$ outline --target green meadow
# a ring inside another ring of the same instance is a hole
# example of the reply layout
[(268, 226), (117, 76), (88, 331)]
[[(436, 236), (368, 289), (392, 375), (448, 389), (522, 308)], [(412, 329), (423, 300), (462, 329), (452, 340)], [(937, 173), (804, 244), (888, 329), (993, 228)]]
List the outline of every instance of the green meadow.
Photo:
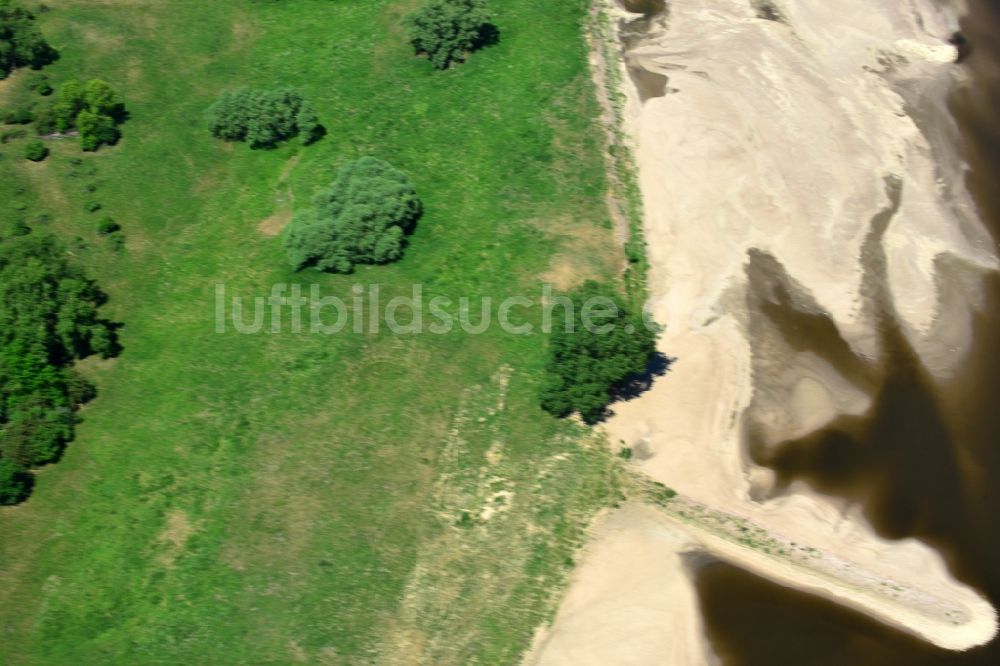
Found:
[[(353, 284), (379, 283), (385, 299), (421, 283), (427, 296), (537, 296), (546, 280), (566, 289), (589, 277), (614, 280), (624, 263), (606, 211), (603, 135), (586, 60), (587, 1), (492, 0), (500, 41), (446, 72), (413, 55), (400, 24), (414, 0), (50, 0), (39, 24), (61, 58), (44, 70), (52, 80), (103, 78), (123, 94), (129, 114), (119, 145), (84, 154), (73, 139), (47, 140), (52, 155), (39, 164), (22, 159), (25, 137), (0, 145), (0, 217), (56, 233), (111, 297), (103, 313), (122, 324), (120, 357), (82, 362), (81, 369), (99, 388), (62, 460), (37, 472), (34, 493), (23, 505), (0, 508), (0, 664), (512, 664), (530, 644), (535, 627), (551, 618), (589, 520), (619, 497), (622, 471), (602, 440), (576, 422), (555, 420), (537, 406), (547, 343), (543, 334), (513, 336), (495, 328), (481, 335), (316, 334), (215, 332), (215, 286), (224, 283), (230, 295), (267, 296), (273, 283), (319, 284), (324, 293), (349, 298)], [(370, 154), (408, 173), (426, 208), (401, 262), (341, 275), (290, 271), (277, 231), (346, 162)], [(237, 87), (296, 87), (316, 110), (328, 134), (307, 148), (294, 139), (266, 151), (212, 139), (203, 115), (222, 90)], [(119, 250), (95, 229), (105, 214), (123, 226), (124, 248)], [(0, 107), (26, 97), (19, 72), (0, 84)]]

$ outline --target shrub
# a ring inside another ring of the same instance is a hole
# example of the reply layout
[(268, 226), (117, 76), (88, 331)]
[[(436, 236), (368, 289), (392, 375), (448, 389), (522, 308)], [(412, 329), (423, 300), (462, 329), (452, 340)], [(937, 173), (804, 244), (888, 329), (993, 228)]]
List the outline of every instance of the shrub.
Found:
[(6, 111), (3, 116), (3, 120), (5, 124), (14, 124), (23, 125), (30, 124), (34, 119), (31, 109), (24, 107), (19, 108)]
[(15, 219), (10, 224), (10, 237), (24, 236), (31, 232), (31, 228), (25, 223), (23, 219)]
[(121, 252), (125, 246), (125, 239), (124, 235), (119, 229), (114, 232), (107, 235), (106, 237), (111, 248), (116, 252)]
[(630, 237), (625, 246), (625, 252), (628, 263), (635, 264), (641, 263), (645, 256), (645, 248), (643, 242), (633, 237)]
[(223, 93), (207, 112), (210, 132), (216, 137), (228, 141), (246, 141), (254, 148), (270, 147), (297, 134), (301, 135), (303, 142), (308, 143), (318, 138), (321, 128), (314, 112), (296, 91), (290, 89), (262, 90), (240, 89)]
[(29, 90), (43, 96), (48, 96), (54, 91), (46, 74), (38, 72), (32, 72), (25, 80), (25, 87)]
[(79, 131), (82, 149), (86, 151), (95, 151), (102, 145), (114, 145), (120, 139), (120, 132), (117, 125), (125, 119), (126, 114), (124, 104), (120, 96), (109, 83), (96, 79), (88, 82), (85, 87), (75, 80), (66, 81), (60, 88), (58, 98), (52, 110), (56, 129), (63, 134), (75, 128)]
[[(541, 406), (555, 416), (566, 416), (577, 411), (589, 424), (601, 418), (616, 389), (624, 385), (629, 378), (643, 374), (655, 350), (656, 331), (649, 330), (639, 314), (631, 313), (611, 289), (590, 280), (570, 295), (568, 300), (572, 305), (572, 327), (564, 321), (557, 321), (550, 340), (546, 382), (541, 395)], [(584, 320), (585, 310), (589, 316), (589, 321)]]
[(55, 110), (53, 104), (46, 104), (36, 109), (35, 114), (35, 127), (36, 133), (40, 136), (45, 136), (53, 134), (58, 131), (57, 119)]
[(4, 78), (14, 68), (26, 66), (38, 68), (55, 60), (57, 53), (48, 44), (35, 24), (35, 16), (13, 0), (0, 0), (0, 79)]
[(333, 183), (315, 197), (313, 208), (296, 213), (285, 234), (285, 244), (291, 265), (297, 270), (312, 266), (324, 271), (350, 273), (356, 264), (381, 264), (397, 260), (402, 256), (406, 234), (411, 232), (421, 212), (421, 204), (406, 175), (385, 162), (368, 156), (343, 166)]
[(96, 201), (87, 201), (84, 207), (87, 212), (93, 213), (98, 211), (102, 209), (102, 204)]
[(34, 162), (39, 162), (43, 160), (48, 156), (49, 152), (48, 148), (39, 140), (33, 140), (26, 144), (24, 154), (25, 158)]
[(104, 217), (99, 223), (97, 229), (99, 235), (108, 235), (119, 231), (121, 228), (119, 224), (109, 217)]
[(464, 61), (467, 53), (497, 41), (498, 34), (484, 0), (430, 0), (430, 2), (409, 17), (407, 25), (411, 43), (417, 53), (427, 55), (432, 64), (439, 69), (446, 69), (454, 63)]
[(24, 138), (27, 134), (24, 129), (13, 129), (0, 133), (0, 142), (5, 144), (17, 139)]

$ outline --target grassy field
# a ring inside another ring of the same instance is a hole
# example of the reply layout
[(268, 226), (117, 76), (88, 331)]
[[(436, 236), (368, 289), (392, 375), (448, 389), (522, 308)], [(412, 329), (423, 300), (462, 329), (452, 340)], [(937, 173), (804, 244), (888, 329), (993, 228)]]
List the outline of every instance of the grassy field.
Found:
[[(493, 0), (502, 41), (452, 71), (438, 72), (412, 55), (398, 26), (413, 0), (212, 0), (48, 0), (41, 28), (63, 57), (46, 70), (53, 79), (102, 77), (123, 91), (130, 114), (120, 146), (84, 156), (71, 140), (49, 141), (53, 155), (38, 165), (21, 159), (24, 139), (0, 145), (0, 216), (56, 231), (112, 297), (106, 312), (123, 323), (121, 358), (83, 364), (100, 388), (63, 460), (41, 471), (31, 500), (0, 512), (0, 664), (504, 664), (516, 662), (535, 626), (549, 617), (589, 518), (618, 494), (619, 469), (602, 444), (577, 425), (549, 418), (536, 405), (545, 344), (542, 335), (319, 335), (214, 333), (214, 285), (225, 282), (231, 294), (264, 295), (274, 282), (321, 283), (325, 293), (347, 295), (353, 283), (380, 282), (387, 297), (421, 282), (429, 295), (536, 295), (545, 278), (567, 287), (587, 276), (611, 278), (622, 264), (604, 205), (602, 143), (582, 32), (586, 1)], [(289, 272), (275, 229), (347, 160), (366, 154), (386, 159), (410, 174), (427, 207), (403, 262), (343, 276)], [(314, 146), (258, 151), (210, 139), (202, 115), (221, 89), (294, 85), (314, 104), (329, 134)], [(123, 224), (127, 248), (119, 254), (94, 229), (105, 213)], [(19, 96), (20, 74), (0, 84), (0, 107)], [(103, 204), (99, 214), (84, 212), (91, 199)]]

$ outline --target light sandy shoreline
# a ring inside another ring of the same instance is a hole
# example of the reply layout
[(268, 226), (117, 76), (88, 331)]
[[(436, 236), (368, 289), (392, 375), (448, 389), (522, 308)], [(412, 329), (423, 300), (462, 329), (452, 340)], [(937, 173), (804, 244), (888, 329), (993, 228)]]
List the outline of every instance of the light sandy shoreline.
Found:
[(637, 504), (629, 504), (605, 517), (597, 528), (551, 629), (542, 628), (537, 635), (534, 647), (524, 662), (525, 666), (608, 666), (706, 663), (710, 650), (704, 639), (697, 598), (684, 554), (697, 551), (698, 545), (685, 530), (680, 529), (655, 508)]
[[(747, 0), (673, 0), (668, 13), (629, 53), (630, 63), (667, 77), (666, 95), (642, 101), (626, 77), (626, 127), (634, 142), (644, 203), (653, 314), (668, 327), (659, 348), (678, 362), (642, 397), (617, 406), (607, 428), (610, 440), (634, 447), (638, 469), (703, 506), (744, 519), (768, 533), (815, 549), (832, 563), (825, 571), (813, 571), (648, 509), (625, 508), (599, 529), (551, 629), (541, 636), (526, 663), (701, 664), (713, 658), (701, 635), (696, 596), (679, 553), (706, 552), (776, 581), (817, 592), (952, 650), (986, 643), (996, 632), (996, 613), (979, 594), (954, 580), (938, 553), (915, 539), (892, 543), (876, 536), (857, 511), (803, 488), (777, 499), (755, 501), (770, 491), (769, 473), (746, 460), (744, 438), (751, 427), (766, 444), (801, 436), (844, 414), (863, 415), (871, 405), (870, 388), (856, 365), (880, 359), (879, 316), (892, 316), (931, 374), (946, 378), (969, 344), (969, 315), (978, 303), (978, 275), (999, 265), (967, 191), (945, 100), (958, 75), (948, 38), (957, 25), (955, 11), (927, 0), (903, 3), (850, 0), (770, 3), (782, 20), (764, 20)], [(837, 355), (819, 355), (786, 334), (781, 322), (760, 313), (772, 303), (829, 327), (844, 349)], [(632, 641), (603, 642), (637, 624), (649, 628)], [(633, 585), (620, 568), (647, 572), (651, 586)], [(671, 594), (668, 603), (650, 591), (659, 585)], [(884, 582), (908, 591), (900, 598)]]

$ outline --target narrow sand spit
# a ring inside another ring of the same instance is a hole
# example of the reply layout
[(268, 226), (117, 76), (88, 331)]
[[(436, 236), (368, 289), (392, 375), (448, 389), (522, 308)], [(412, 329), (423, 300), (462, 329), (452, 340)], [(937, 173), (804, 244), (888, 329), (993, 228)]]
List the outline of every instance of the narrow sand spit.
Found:
[[(675, 664), (704, 663), (709, 651), (660, 654), (654, 642), (703, 646), (690, 584), (676, 552), (706, 552), (785, 584), (821, 593), (949, 649), (964, 649), (987, 642), (996, 632), (995, 612), (979, 594), (952, 579), (938, 553), (916, 540), (890, 542), (877, 537), (858, 513), (803, 488), (777, 499), (759, 500), (770, 493), (770, 474), (749, 462), (744, 449), (748, 431), (766, 446), (811, 432), (842, 414), (864, 414), (870, 406), (871, 375), (881, 356), (880, 330), (896, 325), (932, 375), (945, 378), (968, 347), (970, 314), (979, 302), (979, 275), (999, 268), (990, 240), (965, 189), (954, 124), (946, 113), (946, 95), (961, 79), (948, 39), (957, 27), (957, 8), (929, 0), (773, 0), (670, 0), (667, 11), (629, 39), (628, 66), (667, 78), (662, 95), (627, 84), (626, 126), (635, 146), (644, 203), (652, 312), (667, 328), (659, 348), (678, 362), (646, 395), (616, 407), (607, 429), (610, 439), (634, 447), (640, 470), (708, 510), (736, 517), (780, 542), (806, 545), (825, 560), (813, 569), (720, 536), (697, 521), (672, 521), (673, 550), (661, 544), (662, 561), (648, 570), (676, 599), (652, 601), (649, 588), (598, 589), (604, 577), (620, 581), (618, 567), (643, 566), (641, 556), (608, 559), (616, 540), (643, 539), (649, 528), (633, 515), (613, 517), (589, 550), (550, 632), (528, 659), (535, 664), (563, 663), (569, 654), (603, 654), (603, 660), (582, 663)], [(618, 640), (619, 653), (608, 653), (602, 637), (628, 634), (633, 622), (661, 627), (644, 658)], [(587, 599), (619, 608), (594, 631)], [(803, 345), (801, 321), (811, 321), (810, 335), (825, 335), (820, 354)], [(636, 29), (634, 17), (604, 1), (625, 32)], [(887, 591), (889, 587), (908, 590), (902, 598)]]

